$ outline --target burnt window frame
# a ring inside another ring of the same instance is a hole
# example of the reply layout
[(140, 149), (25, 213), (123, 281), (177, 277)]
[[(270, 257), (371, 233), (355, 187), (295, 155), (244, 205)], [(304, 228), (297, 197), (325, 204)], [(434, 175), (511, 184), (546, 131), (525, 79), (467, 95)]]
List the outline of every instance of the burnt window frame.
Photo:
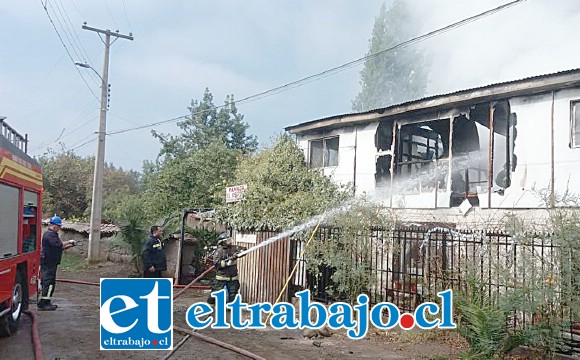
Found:
[[(418, 123), (402, 124), (397, 128), (397, 142), (396, 146), (397, 148), (394, 163), (394, 172), (395, 176), (401, 174), (403, 166), (407, 166), (409, 170), (412, 165), (420, 163), (422, 164), (431, 163), (443, 159), (438, 152), (438, 145), (441, 144), (443, 148), (442, 152), (445, 151), (441, 135), (437, 131), (433, 130), (421, 129), (424, 131), (438, 134), (438, 138), (433, 139), (420, 135), (412, 134), (410, 139), (401, 140), (402, 136), (402, 128), (406, 126), (418, 125), (422, 124), (426, 124), (429, 122), (416, 122)], [(405, 152), (403, 149), (403, 143), (406, 142), (417, 143), (413, 140), (413, 136), (424, 137), (422, 138), (428, 139), (426, 144), (419, 144), (422, 146), (427, 148), (427, 153), (430, 148), (436, 151), (433, 153), (434, 159), (428, 160), (430, 159), (403, 160), (403, 157), (414, 158), (415, 156), (410, 153)], [(434, 147), (429, 146), (429, 140), (434, 140), (435, 143)]]
[[(308, 164), (311, 168), (315, 168), (319, 169), (323, 168), (338, 167), (339, 163), (340, 138), (339, 134), (334, 136), (331, 136), (318, 138), (309, 140), (308, 145)], [(312, 142), (322, 141), (322, 166), (314, 166), (312, 163)], [(337, 139), (336, 156), (336, 165), (329, 165), (327, 155), (326, 157), (327, 151), (327, 141)]]
[(576, 139), (576, 125), (580, 126), (580, 124), (576, 124), (576, 105), (578, 105), (579, 109), (578, 109), (580, 112), (580, 99), (575, 99), (577, 100), (571, 100), (570, 103), (570, 148), (574, 149), (575, 148), (580, 148), (580, 139)]

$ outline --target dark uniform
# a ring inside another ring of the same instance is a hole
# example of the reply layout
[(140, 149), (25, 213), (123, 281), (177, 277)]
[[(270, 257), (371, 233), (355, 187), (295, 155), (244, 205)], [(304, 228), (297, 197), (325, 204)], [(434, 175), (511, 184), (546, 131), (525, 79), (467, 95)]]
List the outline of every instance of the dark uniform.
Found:
[[(233, 302), (234, 299), (239, 290), (240, 286), (238, 278), (237, 259), (229, 260), (238, 250), (236, 247), (229, 245), (225, 247), (219, 246), (214, 255), (213, 262), (216, 268), (216, 272), (215, 281), (212, 287), (212, 291), (218, 291), (226, 287), (228, 294), (228, 302)], [(207, 300), (210, 304), (215, 302), (215, 298), (211, 297)]]
[(42, 289), (41, 298), (38, 304), (38, 308), (43, 308), (57, 305), (51, 305), (51, 299), (55, 289), (57, 268), (61, 261), (64, 246), (57, 232), (49, 228), (43, 235), (42, 240), (42, 246), (40, 262), (41, 270), (41, 285)]
[[(159, 239), (150, 234), (143, 246), (142, 254), (143, 262), (143, 278), (158, 278), (162, 277), (162, 272), (167, 270), (165, 249), (161, 239)], [(152, 265), (155, 269), (152, 273), (149, 269)]]

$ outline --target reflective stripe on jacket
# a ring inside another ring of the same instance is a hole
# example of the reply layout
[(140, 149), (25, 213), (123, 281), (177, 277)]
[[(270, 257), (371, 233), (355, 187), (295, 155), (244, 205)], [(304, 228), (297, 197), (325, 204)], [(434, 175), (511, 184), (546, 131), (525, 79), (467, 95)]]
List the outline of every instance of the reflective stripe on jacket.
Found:
[(237, 252), (237, 248), (233, 246), (223, 247), (220, 246), (216, 251), (213, 258), (213, 262), (216, 267), (216, 280), (221, 280), (217, 277), (222, 277), (222, 280), (235, 280), (234, 277), (237, 279), (238, 272), (237, 267), (237, 260), (233, 260), (231, 265), (228, 265), (228, 259)]
[(143, 260), (143, 270), (147, 270), (152, 266), (154, 266), (156, 270), (165, 271), (167, 270), (166, 257), (164, 246), (162, 241), (150, 234), (143, 246), (142, 254)]

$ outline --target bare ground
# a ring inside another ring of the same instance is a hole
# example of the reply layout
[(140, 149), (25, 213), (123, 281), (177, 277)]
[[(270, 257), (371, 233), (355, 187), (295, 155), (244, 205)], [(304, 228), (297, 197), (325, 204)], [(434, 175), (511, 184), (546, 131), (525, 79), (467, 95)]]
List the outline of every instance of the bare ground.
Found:
[[(372, 332), (363, 340), (351, 340), (342, 333), (314, 340), (305, 338), (300, 330), (276, 330), (268, 328), (264, 330), (221, 330), (203, 329), (200, 333), (237, 346), (269, 359), (442, 359), (457, 358), (465, 344), (455, 333), (414, 331), (408, 332)], [(164, 351), (99, 351), (99, 287), (58, 282), (53, 302), (60, 307), (55, 312), (37, 312), (44, 359), (160, 359), (168, 354)], [(0, 339), (0, 359), (33, 359), (30, 331), (32, 322), (23, 314), (20, 332), (9, 338)], [(243, 359), (244, 357), (230, 351), (191, 337), (183, 346), (176, 350), (171, 359)], [(100, 266), (73, 270), (59, 269), (59, 278), (98, 282), (100, 277), (127, 277), (131, 275), (131, 267), (123, 264), (108, 263)], [(174, 324), (185, 328), (185, 309), (194, 302), (206, 299), (208, 294), (201, 291), (189, 291), (174, 302)], [(174, 332), (174, 345), (182, 339), (184, 335)], [(31, 306), (32, 311), (36, 311), (35, 306)]]

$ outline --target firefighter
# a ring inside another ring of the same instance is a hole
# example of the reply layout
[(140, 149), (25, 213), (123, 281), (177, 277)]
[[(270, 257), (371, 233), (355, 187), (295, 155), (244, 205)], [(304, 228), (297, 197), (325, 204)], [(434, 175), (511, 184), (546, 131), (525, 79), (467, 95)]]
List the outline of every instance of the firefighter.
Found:
[(150, 230), (150, 234), (144, 243), (142, 252), (143, 266), (143, 278), (158, 278), (162, 277), (162, 272), (167, 270), (165, 248), (162, 240), (163, 230), (160, 226), (152, 226)]
[[(238, 279), (238, 271), (237, 267), (238, 249), (231, 244), (231, 237), (226, 233), (222, 233), (217, 240), (217, 245), (218, 247), (213, 257), (213, 263), (216, 268), (216, 273), (215, 280), (212, 287), (212, 291), (218, 291), (226, 287), (228, 296), (228, 303), (234, 300), (239, 290), (240, 286)], [(215, 303), (215, 298), (210, 295), (207, 301), (210, 305)]]
[(38, 309), (44, 311), (53, 311), (57, 309), (57, 305), (51, 303), (52, 296), (55, 288), (57, 268), (61, 260), (63, 250), (76, 245), (75, 239), (64, 242), (62, 242), (58, 234), (58, 232), (62, 226), (62, 219), (56, 215), (51, 218), (48, 230), (43, 234), (42, 241), (42, 246), (40, 262), (41, 270), (41, 289), (42, 287), (41, 297), (37, 305)]

